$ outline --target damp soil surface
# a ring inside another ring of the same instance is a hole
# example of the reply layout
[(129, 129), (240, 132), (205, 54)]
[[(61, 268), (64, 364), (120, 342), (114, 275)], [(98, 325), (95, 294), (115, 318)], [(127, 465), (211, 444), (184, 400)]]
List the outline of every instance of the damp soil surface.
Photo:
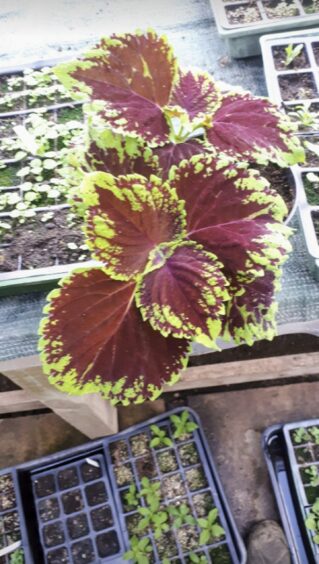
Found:
[(281, 95), (284, 101), (293, 100), (298, 100), (311, 99), (317, 97), (317, 91), (313, 74), (309, 72), (304, 72), (300, 73), (283, 75), (278, 78)]
[[(23, 225), (14, 225), (12, 222), (12, 229), (5, 234), (1, 239), (0, 244), (0, 272), (7, 272), (22, 269), (28, 270), (30, 269), (47, 267), (59, 264), (67, 264), (79, 261), (80, 256), (82, 261), (89, 256), (87, 252), (79, 248), (84, 242), (79, 223), (70, 228), (67, 221), (68, 210), (64, 209), (54, 213), (54, 216), (48, 221), (44, 222), (41, 220), (47, 212), (38, 213), (35, 218), (29, 218)], [(78, 247), (74, 249), (67, 248), (70, 243), (74, 244)]]

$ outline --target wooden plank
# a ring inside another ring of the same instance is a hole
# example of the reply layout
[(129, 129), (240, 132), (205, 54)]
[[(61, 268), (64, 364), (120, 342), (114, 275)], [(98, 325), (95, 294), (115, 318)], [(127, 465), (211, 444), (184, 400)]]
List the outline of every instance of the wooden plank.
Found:
[(0, 416), (6, 414), (14, 413), (18, 412), (31, 411), (42, 409), (45, 407), (44, 404), (33, 398), (30, 394), (23, 390), (14, 390), (0, 393)]
[(284, 378), (293, 378), (310, 375), (319, 375), (319, 352), (305, 353), (294, 355), (286, 355), (284, 356), (223, 363), (188, 368), (183, 373), (181, 381), (171, 386), (166, 386), (164, 391), (177, 391), (198, 388), (215, 387), (225, 385), (248, 383), (254, 382), (267, 381)]
[(32, 398), (41, 402), (84, 434), (90, 438), (94, 438), (105, 435), (112, 434), (118, 431), (118, 426), (117, 409), (104, 399), (98, 394), (94, 394), (79, 396), (73, 396), (60, 392), (50, 384), (47, 378), (43, 373), (40, 364), (39, 356), (35, 355), (28, 357), (24, 357), (7, 361), (0, 362), (0, 372), (6, 376), (24, 390), (28, 392)]

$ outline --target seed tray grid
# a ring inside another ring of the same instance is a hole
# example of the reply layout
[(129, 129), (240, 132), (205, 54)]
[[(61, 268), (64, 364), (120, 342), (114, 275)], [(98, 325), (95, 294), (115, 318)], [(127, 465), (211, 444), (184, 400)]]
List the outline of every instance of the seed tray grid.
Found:
[[(306, 495), (305, 485), (302, 479), (301, 471), (305, 468), (314, 465), (319, 464), (319, 445), (315, 445), (314, 441), (310, 441), (303, 443), (297, 444), (293, 442), (292, 437), (293, 432), (300, 428), (306, 428), (319, 427), (319, 419), (310, 420), (291, 423), (283, 426), (283, 434), (286, 446), (295, 490), (299, 504), (300, 510), (303, 516), (303, 525), (310, 540), (313, 552), (318, 558), (319, 552), (319, 546), (314, 543), (312, 539), (313, 534), (305, 525), (305, 520), (310, 511), (311, 507)], [(312, 460), (309, 460), (309, 463), (301, 464), (297, 457), (296, 451), (301, 448), (305, 448), (309, 453)], [(319, 499), (319, 485), (315, 489), (315, 494)], [(318, 446), (318, 453), (315, 452), (315, 446)]]
[[(2, 479), (7, 476), (8, 476), (12, 484), (13, 494), (9, 508), (3, 508), (1, 500), (0, 511), (0, 541), (3, 541), (0, 545), (0, 550), (16, 542), (21, 540), (21, 549), (23, 552), (26, 563), (30, 554), (29, 543), (25, 531), (25, 518), (19, 510), (19, 505), (21, 508), (21, 498), (17, 475), (15, 469), (6, 469), (0, 472), (0, 485)], [(6, 531), (5, 518), (14, 513), (17, 515), (17, 522), (18, 526), (9, 531), (9, 526)], [(12, 553), (10, 553), (0, 557), (0, 564), (10, 564), (10, 557)], [(7, 536), (10, 532), (15, 534), (13, 539)], [(0, 490), (0, 501), (1, 499), (2, 490)]]
[[(299, 12), (293, 16), (284, 15), (281, 17), (271, 17), (267, 10), (269, 2), (262, 0), (256, 0), (252, 3), (251, 1), (243, 0), (229, 1), (217, 0), (216, 4), (221, 6), (220, 10), (222, 23), (225, 28), (235, 29), (241, 27), (249, 27), (259, 25), (266, 23), (272, 25), (284, 20), (295, 22), (301, 16), (310, 20), (310, 18), (319, 14), (319, 11), (312, 13), (307, 12), (300, 0), (288, 0), (289, 7), (295, 8)], [(241, 6), (249, 8), (250, 7), (256, 7), (261, 19), (254, 22), (240, 23), (231, 23), (227, 16), (227, 8), (232, 8), (241, 7)]]
[[(285, 107), (288, 102), (290, 105), (304, 102), (315, 103), (319, 101), (319, 66), (316, 61), (313, 49), (313, 45), (319, 41), (319, 28), (307, 31), (263, 36), (260, 41), (262, 52), (266, 83), (269, 97), (276, 103)], [(278, 78), (282, 76), (299, 75), (310, 71), (313, 76), (318, 95), (311, 98), (283, 100), (280, 90)], [(307, 67), (300, 69), (294, 69), (280, 70), (276, 68), (273, 53), (273, 48), (292, 44), (304, 43), (309, 63)]]
[[(127, 433), (128, 438), (146, 431), (151, 424), (167, 424), (169, 416), (174, 413), (179, 414), (182, 410), (176, 409), (163, 416), (159, 416), (111, 437), (93, 441), (83, 445), (2, 471), (1, 474), (14, 474), (17, 491), (17, 508), (21, 521), (22, 545), (28, 564), (44, 564), (42, 544), (44, 540), (43, 529), (47, 524), (56, 523), (59, 519), (52, 509), (52, 503), (46, 504), (41, 502), (54, 499), (57, 494), (53, 491), (58, 485), (60, 501), (55, 509), (62, 510), (62, 494), (86, 487), (104, 480), (107, 492), (108, 501), (102, 500), (94, 506), (87, 503), (84, 496), (85, 508), (74, 507), (75, 511), (67, 515), (63, 522), (63, 529), (68, 547), (58, 544), (56, 548), (45, 547), (46, 556), (55, 551), (51, 559), (46, 558), (47, 564), (70, 564), (71, 549), (69, 532), (66, 527), (67, 519), (74, 516), (78, 517), (82, 512), (86, 514), (90, 527), (97, 530), (92, 532), (93, 538), (104, 533), (103, 529), (93, 526), (92, 515), (93, 510), (109, 505), (113, 514), (113, 526), (107, 527), (109, 520), (104, 524), (106, 532), (116, 530), (120, 550), (115, 557), (97, 558), (84, 561), (96, 564), (105, 561), (119, 564), (123, 562), (123, 552), (129, 548), (128, 538), (123, 524), (125, 515), (120, 511), (121, 507), (118, 489), (114, 481), (111, 465), (110, 443), (123, 439), (123, 434)], [(215, 544), (214, 549), (226, 546), (232, 558), (232, 564), (243, 564), (245, 560), (245, 550), (232, 517), (208, 449), (208, 445), (200, 427), (189, 439), (178, 444), (180, 446), (195, 443), (208, 485), (200, 490), (214, 495), (218, 503), (212, 503), (220, 508), (220, 521), (226, 532), (225, 539)], [(94, 473), (90, 482), (81, 473), (81, 466), (89, 459), (99, 461), (103, 480)], [(201, 547), (195, 546), (194, 552), (208, 554), (209, 547)], [(198, 466), (197, 460), (191, 459), (186, 469)], [(179, 564), (181, 561), (178, 554), (169, 560)], [(192, 417), (200, 426), (200, 422), (194, 412), (190, 411)], [(47, 487), (49, 483), (47, 477), (53, 475), (51, 489)], [(131, 460), (133, 452), (129, 451), (125, 461)], [(132, 469), (138, 479), (138, 473), (134, 463)], [(72, 470), (75, 466), (77, 474), (77, 481)], [(169, 448), (158, 449), (159, 453), (171, 449)], [(80, 540), (72, 538), (73, 546)], [(87, 539), (86, 532), (79, 539)], [(39, 485), (39, 481), (41, 477), (46, 480)], [(36, 493), (45, 494), (37, 498)], [(198, 494), (199, 490), (190, 493)]]
[[(293, 16), (284, 16), (280, 18), (272, 18), (268, 17), (264, 0), (255, 0), (254, 4), (246, 0), (237, 0), (226, 2), (222, 0), (210, 0), (211, 5), (215, 18), (219, 35), (224, 39), (227, 45), (230, 55), (235, 58), (247, 57), (260, 54), (260, 49), (259, 40), (262, 35), (299, 28), (309, 28), (319, 24), (319, 8), (317, 12), (310, 14), (305, 11), (300, 0), (291, 0), (291, 5), (295, 6), (299, 11), (299, 15)], [(231, 24), (227, 17), (227, 10), (234, 8), (243, 7), (247, 15), (247, 8), (255, 7), (259, 14), (260, 18), (254, 22), (240, 23), (241, 22)]]
[[(123, 465), (129, 463), (132, 470), (137, 490), (141, 490), (140, 479), (136, 467), (136, 461), (150, 454), (155, 463), (156, 477), (150, 477), (150, 481), (157, 481), (161, 482), (174, 474), (182, 476), (182, 483), (184, 487), (184, 493), (170, 497), (164, 495), (163, 505), (167, 506), (175, 500), (187, 503), (196, 517), (197, 515), (193, 500), (194, 496), (206, 493), (212, 498), (212, 510), (215, 506), (218, 510), (218, 520), (225, 531), (225, 538), (209, 545), (198, 548), (194, 547), (194, 551), (203, 552), (209, 559), (211, 550), (223, 546), (227, 547), (234, 563), (241, 562), (242, 552), (242, 547), (236, 549), (233, 543), (228, 544), (227, 539), (234, 539), (233, 522), (226, 519), (224, 505), (224, 500), (220, 497), (219, 484), (215, 484), (210, 474), (206, 470), (209, 465), (205, 451), (207, 445), (203, 444), (203, 437), (198, 428), (182, 442), (173, 438), (173, 432), (168, 413), (163, 416), (157, 417), (148, 422), (147, 426), (139, 425), (128, 431), (123, 432), (107, 440), (106, 454), (111, 475), (111, 479), (118, 506), (123, 508), (121, 496), (128, 489), (128, 484), (118, 486), (116, 471), (117, 465), (111, 452), (112, 444), (124, 441), (127, 455), (119, 462)], [(148, 451), (138, 456), (132, 453), (131, 440), (134, 436), (145, 435), (148, 439), (148, 446), (152, 436), (149, 425), (156, 424), (160, 428), (166, 428), (166, 434), (174, 443), (171, 447), (155, 448), (147, 447)], [(179, 448), (190, 444), (194, 444), (199, 457), (199, 462), (184, 467), (180, 457)], [(186, 473), (193, 468), (200, 468), (207, 483), (192, 492), (189, 488)], [(177, 468), (169, 472), (161, 471), (157, 457), (161, 453), (172, 450), (177, 462)], [(192, 548), (183, 550), (176, 531), (172, 531), (178, 552), (178, 554), (169, 556), (169, 560), (173, 562), (177, 558), (179, 562), (186, 562)], [(129, 543), (129, 533), (126, 520), (130, 515), (139, 514), (134, 510), (125, 512), (124, 508), (120, 513), (120, 517), (123, 530)], [(155, 562), (160, 562), (162, 557), (158, 552), (157, 546), (152, 531), (141, 536), (146, 536), (151, 539)], [(198, 421), (193, 411), (187, 410), (190, 414), (192, 421)], [(185, 410), (175, 410), (170, 413), (178, 413)], [(143, 498), (141, 505), (145, 505)], [(199, 530), (196, 525), (197, 535)], [(237, 539), (235, 534), (235, 545)]]
[[(3, 96), (12, 95), (13, 99), (21, 100), (21, 105), (16, 109), (3, 110), (0, 103), (0, 117), (10, 117), (14, 115), (22, 115), (31, 113), (43, 108), (48, 109), (55, 109), (61, 106), (62, 107), (73, 102), (72, 98), (68, 95), (67, 90), (64, 95), (54, 90), (52, 101), (48, 96), (45, 104), (43, 100), (44, 96), (39, 95), (39, 100), (35, 100), (35, 103), (28, 105), (28, 96), (31, 96), (35, 89), (29, 88), (24, 88), (23, 86), (27, 86), (25, 77), (21, 72), (27, 68), (32, 68), (32, 70), (39, 70), (45, 67), (51, 67), (62, 59), (59, 59), (54, 61), (52, 60), (47, 63), (44, 61), (37, 62), (30, 65), (22, 65), (19, 70), (12, 68), (0, 70), (0, 79), (4, 76), (11, 78), (21, 76), (22, 79), (22, 88), (18, 88), (14, 90), (2, 91)], [(51, 76), (49, 84), (44, 85), (48, 87), (59, 85), (58, 80), (54, 77)]]
[(314, 555), (309, 545), (308, 538), (303, 528), (304, 518), (299, 514), (297, 499), (295, 495), (287, 452), (287, 449), (283, 433), (283, 425), (274, 425), (264, 430), (262, 444), (267, 466), (277, 503), (282, 523), (289, 546), (292, 564), (317, 564), (317, 559), (315, 560)]
[[(30, 269), (23, 269), (23, 261), (20, 256), (17, 260), (17, 270), (0, 273), (0, 295), (5, 295), (16, 293), (46, 289), (55, 286), (59, 279), (75, 267), (81, 267), (96, 264), (96, 262), (90, 260), (65, 264), (59, 264), (58, 260), (55, 264), (49, 267), (45, 267)], [(11, 118), (18, 118), (21, 124), (25, 125), (25, 119), (31, 114), (36, 113), (40, 115), (51, 114), (55, 123), (59, 121), (59, 114), (61, 110), (77, 108), (82, 106), (83, 102), (79, 101), (75, 101), (70, 98), (63, 101), (59, 101), (55, 98), (52, 104), (43, 106), (40, 105), (29, 108), (25, 105), (22, 109), (4, 112), (0, 112), (0, 124)], [(21, 76), (24, 69), (32, 68), (34, 70), (38, 70), (44, 67), (50, 67), (67, 59), (65, 56), (59, 58), (26, 63), (17, 67), (2, 68), (0, 71), (0, 79), (6, 76)], [(41, 203), (36, 208), (32, 208), (36, 213), (44, 211), (55, 211), (69, 206), (63, 203), (63, 199), (56, 200), (52, 204), (41, 207)], [(15, 186), (0, 186), (0, 194), (7, 190), (19, 190), (19, 194), (23, 199), (23, 193), (21, 186), (23, 179), (21, 178), (20, 183)], [(13, 158), (4, 158), (3, 162), (9, 164), (18, 164), (24, 166), (22, 161), (18, 161)], [(0, 213), (0, 219), (13, 221), (10, 215), (5, 211)], [(57, 140), (54, 140), (52, 150), (57, 150)], [(0, 248), (8, 248), (9, 244), (0, 244)], [(27, 218), (25, 224), (29, 223)], [(0, 141), (0, 149), (1, 144), (3, 137)], [(25, 92), (25, 90), (20, 90), (20, 92)], [(45, 183), (44, 179), (41, 183)]]
[[(113, 504), (104, 460), (102, 455), (97, 455), (67, 464), (58, 466), (54, 469), (33, 473), (32, 480), (33, 495), (36, 502), (36, 509), (43, 551), (45, 556), (45, 561), (49, 564), (57, 561), (55, 555), (62, 552), (69, 557), (69, 561), (75, 563), (82, 561), (73, 556), (73, 551), (80, 543), (87, 544), (95, 555), (93, 560), (87, 560), (87, 562), (99, 561), (104, 562), (112, 560), (121, 551), (121, 541), (117, 534), (116, 509)], [(110, 555), (102, 554), (98, 544), (104, 535), (114, 539), (115, 551)], [(101, 528), (97, 529), (94, 521), (95, 511), (104, 509), (111, 514), (110, 522), (102, 524)], [(45, 519), (45, 509), (43, 501), (57, 501), (57, 514), (51, 518)], [(72, 536), (71, 527), (74, 518), (78, 518), (84, 516), (85, 526), (84, 531)], [(37, 491), (39, 482), (48, 479), (51, 483), (48, 495), (42, 495)], [(52, 545), (48, 545), (47, 536), (50, 530), (56, 530), (61, 536), (61, 540)], [(83, 468), (86, 464), (90, 468), (90, 460), (98, 463), (99, 467), (91, 464), (93, 475), (86, 480)], [(61, 485), (61, 473), (73, 471), (69, 484)], [(99, 485), (103, 484), (101, 491), (96, 493), (97, 498), (93, 499), (91, 489)], [(78, 505), (73, 509), (67, 506), (70, 495)]]
[[(319, 41), (319, 28), (307, 31), (265, 36), (260, 39), (262, 51), (264, 69), (268, 93), (272, 101), (283, 107), (285, 111), (289, 111), (290, 107), (306, 102), (310, 104), (315, 104), (319, 102), (319, 65), (315, 58), (313, 46)], [(306, 245), (308, 250), (310, 268), (313, 272), (315, 277), (319, 280), (319, 242), (316, 233), (313, 218), (313, 213), (319, 212), (319, 206), (313, 205), (309, 203), (307, 197), (303, 179), (305, 174), (310, 172), (319, 173), (319, 167), (299, 165), (296, 165), (291, 168), (297, 190), (297, 202), (298, 212)], [(279, 85), (279, 78), (285, 76), (299, 75), (309, 70), (310, 69), (314, 78), (318, 96), (313, 98), (305, 99), (299, 99), (283, 100)], [(282, 71), (275, 68), (274, 48), (291, 44), (304, 44), (309, 65), (306, 69), (291, 69)], [(318, 130), (314, 128), (300, 134), (301, 139), (305, 136), (318, 135)]]

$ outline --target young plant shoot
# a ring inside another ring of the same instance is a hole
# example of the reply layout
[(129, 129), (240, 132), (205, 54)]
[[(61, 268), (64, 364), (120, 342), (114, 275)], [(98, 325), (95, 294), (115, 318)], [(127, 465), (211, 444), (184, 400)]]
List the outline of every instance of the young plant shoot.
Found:
[(289, 165), (305, 159), (299, 141), (293, 134), (296, 126), (269, 101), (247, 93), (223, 92), (208, 73), (182, 70), (165, 38), (150, 32), (104, 37), (100, 44), (81, 59), (58, 67), (55, 73), (75, 98), (90, 98), (87, 106), (90, 140), (85, 160), (92, 171), (85, 175), (77, 198), (85, 226), (86, 242), (98, 266), (75, 271), (61, 282), (60, 288), (51, 292), (41, 327), (40, 347), (44, 370), (53, 385), (66, 393), (79, 394), (100, 392), (114, 403), (126, 404), (157, 398), (165, 385), (175, 383), (186, 365), (193, 341), (216, 348), (216, 339), (220, 337), (251, 345), (258, 339), (272, 339), (276, 333), (275, 315), (277, 308), (274, 297), (280, 286), (281, 268), (290, 249), (288, 238), (291, 230), (282, 223), (288, 212), (282, 199), (249, 163)]

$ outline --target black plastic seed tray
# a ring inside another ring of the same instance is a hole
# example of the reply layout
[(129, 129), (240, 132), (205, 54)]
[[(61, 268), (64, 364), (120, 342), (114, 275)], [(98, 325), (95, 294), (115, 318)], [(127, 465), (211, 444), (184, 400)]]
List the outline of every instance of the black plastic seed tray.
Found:
[(285, 438), (283, 429), (283, 425), (273, 425), (265, 430), (263, 434), (263, 449), (271, 481), (282, 523), (289, 546), (292, 564), (318, 564), (318, 559), (313, 551), (305, 524), (305, 516), (301, 510), (295, 486)]
[[(119, 564), (124, 562), (123, 555), (130, 547), (127, 521), (134, 516), (134, 511), (125, 511), (123, 494), (134, 480), (139, 487), (141, 476), (152, 476), (160, 480), (164, 505), (186, 501), (195, 517), (205, 516), (213, 507), (218, 508), (218, 521), (225, 531), (225, 535), (217, 541), (206, 546), (198, 546), (198, 535), (196, 530), (197, 545), (191, 548), (188, 544), (191, 531), (189, 527), (181, 527), (178, 539), (175, 531), (170, 533), (176, 547), (176, 555), (170, 557), (169, 561), (177, 563), (189, 563), (188, 555), (191, 549), (198, 554), (203, 554), (213, 563), (243, 564), (245, 560), (245, 549), (232, 517), (198, 418), (193, 411), (187, 410), (191, 419), (200, 427), (181, 441), (173, 440), (173, 446), (168, 448), (149, 449), (150, 425), (156, 424), (162, 429), (167, 427), (168, 436), (172, 437), (172, 429), (169, 417), (173, 414), (180, 415), (183, 410), (177, 409), (107, 438), (90, 442), (84, 445), (13, 468), (2, 470), (0, 477), (0, 536), (2, 544), (7, 546), (21, 536), (21, 549), (24, 553), (26, 564)], [(154, 559), (149, 562), (161, 562), (165, 557), (149, 532), (154, 550)], [(16, 513), (13, 528), (15, 536), (10, 535), (6, 518), (10, 513)], [(122, 459), (116, 453), (116, 442), (126, 446)], [(7, 490), (1, 476), (12, 476), (11, 490)], [(0, 564), (10, 564), (10, 554), (0, 560)], [(170, 456), (173, 461), (173, 470), (167, 467)], [(172, 489), (168, 490), (168, 483), (173, 476)], [(150, 464), (150, 456), (155, 464)]]
[[(295, 489), (301, 513), (303, 517), (303, 522), (307, 517), (313, 504), (319, 497), (319, 419), (309, 420), (284, 425), (283, 430), (285, 440)], [(313, 542), (313, 534), (310, 530), (306, 528), (307, 535), (316, 560), (319, 561), (319, 545)]]
[[(174, 439), (170, 415), (179, 415), (186, 410), (181, 408), (169, 412), (126, 430), (106, 440), (106, 454), (116, 501), (120, 513), (121, 525), (128, 543), (133, 533), (138, 514), (126, 507), (125, 498), (129, 485), (134, 483), (139, 491), (141, 487), (141, 477), (147, 477), (153, 481), (161, 482), (162, 500), (164, 505), (184, 503), (189, 506), (192, 514), (197, 518), (205, 516), (210, 508), (217, 508), (220, 523), (225, 531), (225, 537), (206, 546), (198, 546), (199, 532), (195, 525), (193, 530), (186, 526), (176, 530), (172, 528), (170, 532), (169, 547), (169, 555), (165, 552), (167, 545), (162, 538), (156, 540), (151, 531), (148, 536), (151, 541), (153, 551), (152, 562), (159, 563), (164, 557), (173, 563), (188, 563), (191, 551), (204, 555), (209, 562), (245, 563), (245, 550), (230, 511), (198, 417), (195, 412), (187, 408), (191, 421), (196, 422), (199, 427), (182, 440)], [(173, 445), (162, 448), (150, 448), (150, 442), (152, 435), (150, 425), (157, 425), (171, 440)]]
[[(119, 564), (123, 562), (123, 554), (126, 549), (118, 519), (118, 512), (111, 489), (102, 440), (98, 440), (51, 456), (4, 471), (5, 475), (14, 474), (16, 486), (16, 509), (20, 517), (22, 542), (21, 547), (24, 552), (26, 564), (89, 564), (106, 563)], [(8, 555), (5, 560), (0, 564), (11, 564)]]

